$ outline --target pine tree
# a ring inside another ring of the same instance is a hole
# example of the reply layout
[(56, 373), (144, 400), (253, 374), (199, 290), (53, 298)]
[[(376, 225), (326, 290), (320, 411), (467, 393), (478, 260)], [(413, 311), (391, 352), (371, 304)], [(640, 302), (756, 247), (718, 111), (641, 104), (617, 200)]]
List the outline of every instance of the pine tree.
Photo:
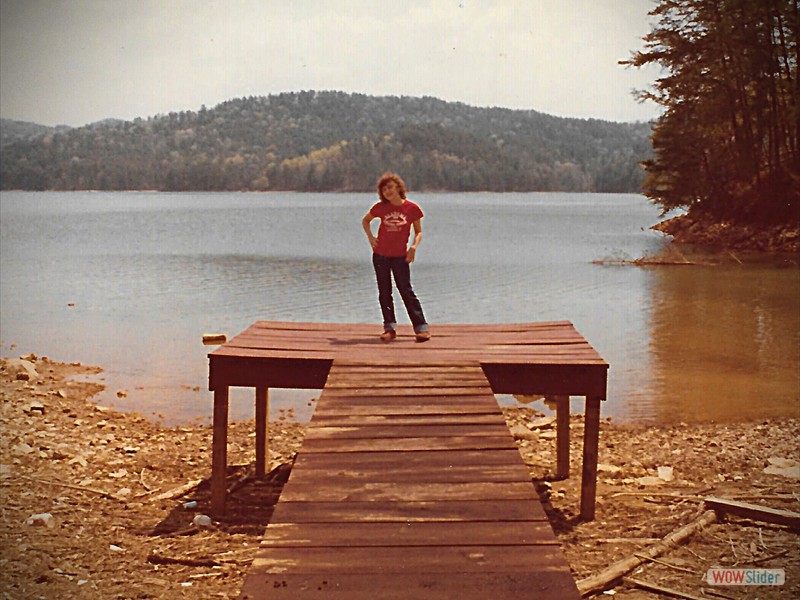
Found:
[(640, 96), (663, 105), (666, 111), (656, 123), (652, 137), (654, 157), (644, 163), (646, 171), (644, 192), (666, 210), (683, 206), (722, 219), (767, 222), (794, 222), (800, 219), (800, 82), (798, 78), (798, 6), (796, 0), (661, 0), (651, 14), (658, 22), (645, 39), (645, 49), (635, 53), (627, 64), (638, 67), (649, 64), (659, 64), (666, 73)]

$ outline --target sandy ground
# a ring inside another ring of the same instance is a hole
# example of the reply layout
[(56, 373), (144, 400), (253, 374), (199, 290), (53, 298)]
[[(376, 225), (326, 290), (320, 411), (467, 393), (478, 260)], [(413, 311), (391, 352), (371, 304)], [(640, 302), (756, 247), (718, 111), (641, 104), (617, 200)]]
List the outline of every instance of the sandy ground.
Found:
[[(116, 412), (93, 404), (92, 397), (102, 388), (80, 377), (100, 370), (28, 356), (37, 374), (25, 380), (18, 362), (3, 360), (0, 370), (0, 490), (2, 494), (0, 528), (0, 599), (235, 598), (302, 439), (304, 428), (285, 413), (270, 424), (271, 472), (264, 481), (251, 478), (254, 438), (252, 422), (230, 424), (229, 449), (231, 500), (225, 521), (204, 525), (202, 516), (208, 511), (211, 426), (163, 427), (135, 414)], [(541, 416), (524, 407), (505, 412), (576, 580), (599, 572), (614, 561), (639, 553), (703, 513), (702, 499), (708, 496), (726, 497), (791, 511), (800, 511), (798, 475), (800, 424), (797, 420), (626, 428), (604, 420), (601, 430), (597, 517), (592, 523), (579, 520), (579, 472), (583, 425), (580, 416), (572, 416), (572, 478), (556, 482), (549, 476), (555, 461), (555, 430)], [(695, 533), (688, 542), (635, 569), (630, 576), (701, 598), (800, 598), (800, 538), (787, 527), (733, 517)], [(710, 566), (784, 568), (788, 582), (782, 587), (711, 587), (703, 581)], [(626, 598), (664, 598), (628, 582), (620, 582), (607, 593)], [(659, 477), (658, 467), (672, 467), (672, 481)]]

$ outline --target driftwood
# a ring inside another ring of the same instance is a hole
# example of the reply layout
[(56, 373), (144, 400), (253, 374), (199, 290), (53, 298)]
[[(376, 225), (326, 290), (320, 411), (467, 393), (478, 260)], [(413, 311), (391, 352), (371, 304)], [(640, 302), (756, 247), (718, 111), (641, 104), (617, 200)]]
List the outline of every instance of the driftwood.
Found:
[(598, 543), (609, 543), (613, 544), (624, 543), (629, 543), (648, 544), (660, 541), (659, 538), (639, 537), (620, 537), (616, 538), (606, 538), (594, 540)]
[(758, 559), (751, 561), (750, 565), (751, 564), (755, 565), (770, 561), (775, 559), (780, 558), (790, 553), (788, 549), (787, 549), (774, 554)]
[(641, 564), (648, 558), (654, 558), (683, 542), (697, 531), (715, 522), (717, 517), (715, 510), (707, 510), (697, 519), (666, 536), (662, 541), (631, 557), (616, 562), (597, 574), (583, 579), (577, 582), (577, 586), (582, 597), (604, 590), (610, 583), (619, 579)]
[(159, 534), (159, 537), (165, 538), (168, 537), (174, 537), (194, 535), (200, 532), (201, 528), (196, 525), (192, 524), (186, 527), (175, 531)]
[(655, 563), (672, 569), (693, 574), (696, 572), (694, 570), (683, 567), (652, 557), (650, 557), (635, 553), (634, 555), (640, 558), (644, 558), (646, 561)]
[[(618, 561), (597, 574), (583, 579), (577, 582), (579, 592), (584, 597), (603, 590), (611, 583), (618, 580), (644, 562), (653, 559), (686, 540), (697, 531), (717, 521), (717, 514), (733, 514), (749, 519), (788, 526), (794, 528), (800, 528), (800, 513), (761, 506), (728, 499), (708, 497), (703, 500), (707, 509), (702, 515), (690, 523), (670, 534), (658, 543), (625, 559)], [(686, 595), (681, 592), (661, 590), (651, 586), (653, 590), (685, 598), (697, 598), (694, 596)], [(645, 583), (627, 577), (627, 580), (641, 586)]]
[(721, 513), (732, 514), (749, 519), (787, 526), (793, 528), (800, 528), (800, 513), (786, 510), (781, 510), (738, 501), (720, 498), (705, 498), (705, 506)]
[(624, 578), (625, 583), (626, 582), (642, 588), (663, 594), (688, 600), (707, 600), (707, 596), (699, 596), (683, 592), (670, 588), (638, 579), (629, 577)]
[(31, 481), (47, 485), (51, 485), (64, 488), (76, 490), (99, 495), (109, 499), (126, 502), (126, 500), (110, 492), (109, 492), (95, 488), (64, 483), (56, 480), (47, 480), (35, 478), (24, 475), (20, 475), (21, 478)]
[(147, 559), (147, 563), (164, 565), (173, 564), (198, 567), (209, 567), (220, 566), (217, 561), (210, 559), (177, 558), (160, 555), (152, 552)]
[(153, 498), (155, 501), (167, 500), (182, 496), (201, 484), (203, 480), (199, 479), (200, 480), (193, 480), (183, 485), (158, 495)]

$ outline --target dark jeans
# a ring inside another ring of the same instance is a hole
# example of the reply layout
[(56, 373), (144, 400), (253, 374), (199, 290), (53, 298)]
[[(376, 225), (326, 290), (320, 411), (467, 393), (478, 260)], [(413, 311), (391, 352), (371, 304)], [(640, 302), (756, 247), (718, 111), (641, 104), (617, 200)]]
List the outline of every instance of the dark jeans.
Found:
[(413, 290), (410, 279), (410, 266), (406, 261), (405, 257), (386, 257), (373, 253), (373, 264), (376, 274), (379, 296), (379, 301), (383, 317), (384, 329), (395, 329), (397, 321), (395, 315), (392, 291), (392, 277), (403, 301), (415, 331), (420, 332), (428, 329), (421, 305)]

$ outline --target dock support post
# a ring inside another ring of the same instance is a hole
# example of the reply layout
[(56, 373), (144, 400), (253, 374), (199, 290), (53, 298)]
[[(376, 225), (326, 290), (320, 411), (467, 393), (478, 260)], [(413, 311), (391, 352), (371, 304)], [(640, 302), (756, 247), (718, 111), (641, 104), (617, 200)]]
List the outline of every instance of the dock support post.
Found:
[(596, 396), (587, 396), (585, 406), (583, 457), (581, 492), (581, 506), (580, 515), (585, 520), (593, 520), (595, 515), (596, 484), (598, 457), (600, 410), (601, 398)]
[(229, 400), (229, 388), (226, 386), (214, 389), (213, 431), (212, 452), (211, 501), (211, 515), (223, 516), (225, 511), (226, 489), (227, 457), (227, 432)]
[(264, 386), (257, 386), (255, 394), (255, 478), (263, 478), (266, 472), (269, 461), (269, 389)]
[(556, 412), (557, 454), (556, 477), (560, 479), (569, 477), (570, 465), (570, 415), (569, 396), (554, 396), (556, 404)]

